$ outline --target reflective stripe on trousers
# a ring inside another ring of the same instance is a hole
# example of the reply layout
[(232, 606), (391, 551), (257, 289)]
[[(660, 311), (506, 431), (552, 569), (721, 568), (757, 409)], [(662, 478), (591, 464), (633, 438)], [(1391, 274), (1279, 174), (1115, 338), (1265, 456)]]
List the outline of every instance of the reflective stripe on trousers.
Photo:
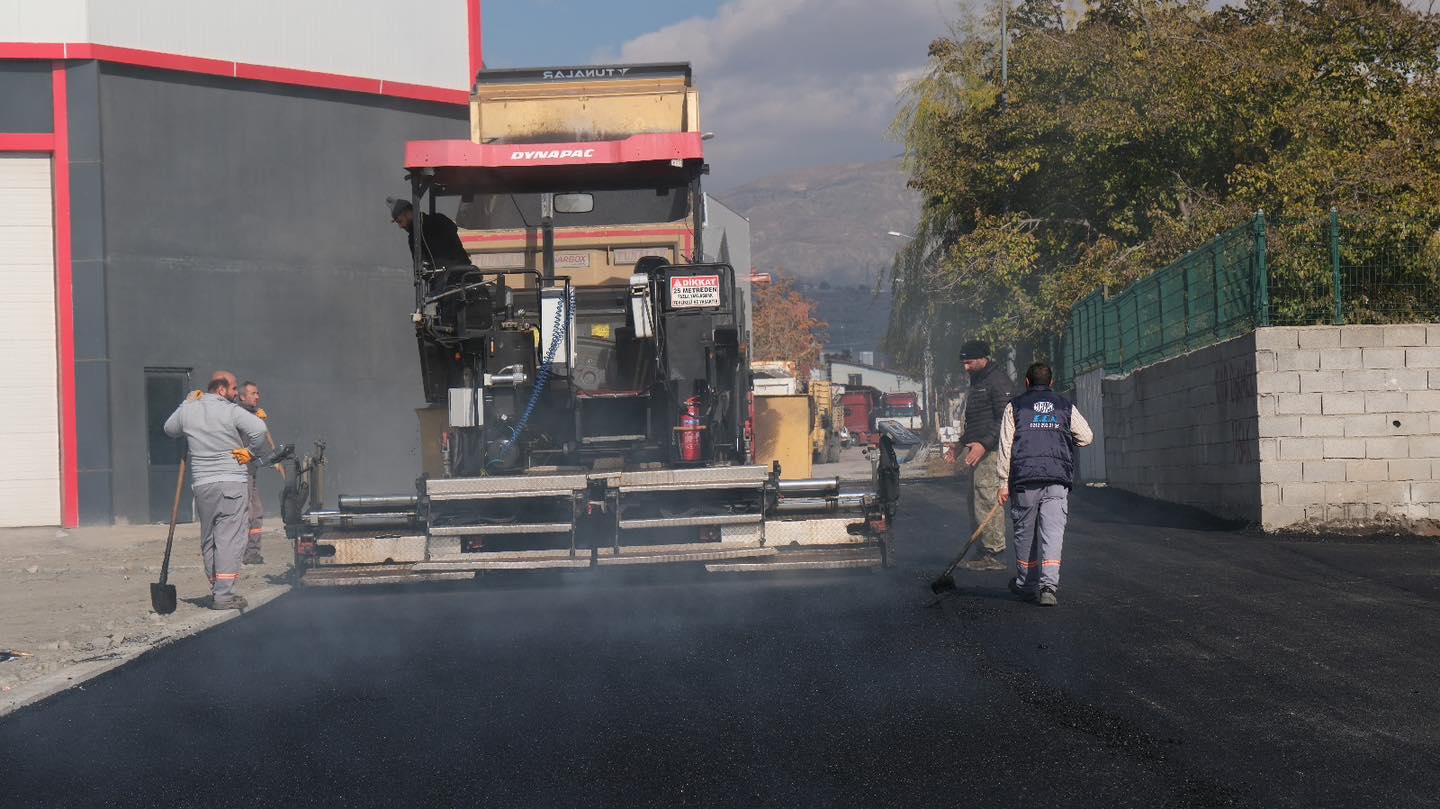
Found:
[(202, 555), (206, 572), (212, 583), (212, 591), (216, 597), (228, 595), (239, 578), (246, 541), (246, 532), (248, 520), (248, 485), (243, 482), (217, 482), (195, 486), (193, 490), (201, 533)]
[(1010, 500), (1009, 509), (1015, 533), (1014, 554), (1016, 577), (1023, 589), (1033, 591), (1038, 585), (1058, 589), (1064, 532), (1068, 518), (1068, 490), (1065, 486), (1056, 484), (1015, 491)]

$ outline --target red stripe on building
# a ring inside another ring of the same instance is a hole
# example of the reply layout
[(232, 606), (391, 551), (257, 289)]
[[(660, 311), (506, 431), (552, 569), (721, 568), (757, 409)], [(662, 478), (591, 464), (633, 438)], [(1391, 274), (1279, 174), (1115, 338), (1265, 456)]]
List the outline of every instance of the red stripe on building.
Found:
[(73, 275), (71, 241), (70, 179), (69, 175), (67, 86), (64, 61), (55, 61), (52, 67), (54, 226), (56, 277), (56, 292), (61, 470), (62, 527), (75, 527), (79, 521), (78, 468), (73, 300)]
[(289, 68), (273, 67), (92, 43), (0, 43), (0, 60), (46, 59), (97, 60), (140, 67), (309, 87), (403, 98), (420, 101), (464, 105), (468, 100), (468, 91), (456, 89), (411, 84)]
[(83, 43), (66, 43), (65, 58), (84, 60), (92, 59), (136, 66), (220, 76), (234, 76), (234, 63), (229, 61), (165, 53), (107, 45)]
[(65, 54), (65, 45), (57, 43), (26, 43), (2, 42), (0, 46), (0, 58), (15, 59), (24, 59), (49, 60), (64, 58)]
[(235, 77), (281, 84), (288, 84), (351, 92), (380, 95), (383, 82), (379, 80), (355, 77), (312, 71), (239, 63), (234, 63)]
[(467, 0), (467, 24), (469, 55), (469, 78), (466, 86), (473, 86), (477, 72), (484, 68), (483, 53), (483, 21), (481, 9), (481, 0)]
[(54, 150), (55, 142), (54, 134), (48, 133), (12, 133), (6, 134), (0, 133), (0, 152), (50, 152)]
[(468, 104), (469, 96), (467, 91), (440, 88), (396, 82), (384, 81), (380, 89), (382, 95), (413, 100), (460, 105)]

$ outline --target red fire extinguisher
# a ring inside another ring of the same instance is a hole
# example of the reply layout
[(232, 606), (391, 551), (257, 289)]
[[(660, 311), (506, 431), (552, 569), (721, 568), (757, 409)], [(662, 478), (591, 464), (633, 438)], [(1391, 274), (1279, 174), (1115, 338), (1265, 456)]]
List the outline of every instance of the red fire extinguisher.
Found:
[(681, 434), (680, 451), (682, 461), (689, 462), (697, 462), (701, 460), (701, 437), (700, 432), (703, 428), (700, 419), (700, 399), (698, 396), (687, 399), (680, 418), (680, 429)]

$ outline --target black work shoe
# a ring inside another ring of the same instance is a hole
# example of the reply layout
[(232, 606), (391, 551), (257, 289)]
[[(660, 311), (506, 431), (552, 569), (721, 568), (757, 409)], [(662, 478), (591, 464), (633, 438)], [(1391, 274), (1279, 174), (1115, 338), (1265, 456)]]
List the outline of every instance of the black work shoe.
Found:
[(243, 559), (243, 564), (248, 565), (261, 565), (266, 563), (263, 557), (258, 551), (254, 553), (247, 553)]
[(230, 610), (234, 609), (243, 610), (248, 608), (248, 602), (241, 596), (233, 594), (228, 596), (212, 598), (210, 608), (214, 610)]
[(1009, 569), (1008, 566), (1001, 561), (996, 554), (985, 553), (973, 560), (969, 560), (961, 563), (959, 567), (968, 571), (1000, 571)]
[(1057, 605), (1056, 591), (1052, 588), (1046, 587), (1042, 587), (1039, 592), (1037, 600), (1038, 605), (1044, 607), (1052, 607)]
[(1020, 584), (1018, 578), (1013, 578), (1009, 580), (1008, 585), (1010, 592), (1024, 601), (1028, 602), (1032, 602), (1037, 599), (1037, 595), (1034, 591), (1027, 590)]

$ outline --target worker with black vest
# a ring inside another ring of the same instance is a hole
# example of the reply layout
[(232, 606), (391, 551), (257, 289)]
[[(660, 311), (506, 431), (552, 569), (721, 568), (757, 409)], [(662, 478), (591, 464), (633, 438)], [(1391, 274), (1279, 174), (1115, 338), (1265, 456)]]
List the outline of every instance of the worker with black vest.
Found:
[(1070, 401), (1052, 391), (1052, 369), (1044, 362), (1035, 362), (1026, 371), (1027, 390), (1008, 404), (1001, 421), (996, 467), (1000, 483), (998, 497), (1001, 504), (1008, 503), (1014, 529), (1015, 575), (1008, 586), (1016, 595), (1044, 606), (1056, 606), (1064, 531), (1068, 515), (1068, 495), (1074, 479), (1075, 448), (1089, 446), (1094, 436), (1090, 426)]
[(997, 505), (996, 494), (998, 482), (993, 461), (986, 461), (987, 455), (995, 451), (1000, 437), (1000, 423), (1005, 407), (1016, 392), (1009, 375), (990, 357), (990, 346), (986, 341), (972, 340), (961, 345), (960, 359), (969, 377), (969, 389), (965, 399), (964, 426), (960, 442), (965, 451), (962, 463), (974, 470), (971, 479), (971, 506), (976, 526), (984, 526), (980, 542), (982, 548), (978, 557), (961, 563), (960, 568), (973, 571), (1005, 570), (1008, 566), (1003, 560), (1006, 547), (1006, 534), (1003, 519), (991, 519), (987, 525), (985, 519)]
[[(471, 260), (459, 236), (456, 224), (448, 217), (439, 213), (419, 214), (420, 254), (422, 265), (428, 270), (439, 270), (447, 267), (469, 265)], [(413, 255), (415, 247), (417, 217), (412, 205), (408, 200), (390, 197), (387, 201), (393, 222), (407, 233), (407, 243)]]

